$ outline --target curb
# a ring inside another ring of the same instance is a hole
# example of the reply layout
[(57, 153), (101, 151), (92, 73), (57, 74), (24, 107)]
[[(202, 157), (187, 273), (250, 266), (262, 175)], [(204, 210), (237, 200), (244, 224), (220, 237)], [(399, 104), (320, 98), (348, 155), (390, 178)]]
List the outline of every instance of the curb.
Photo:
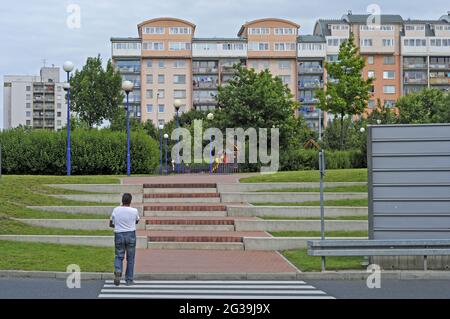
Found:
[[(366, 280), (370, 274), (364, 271), (333, 271), (328, 272), (314, 272), (270, 273), (161, 273), (135, 274), (135, 280), (244, 280), (277, 280), (282, 281), (305, 280), (347, 280), (351, 281), (362, 280)], [(381, 278), (391, 280), (450, 280), (450, 271), (381, 271)], [(0, 271), (0, 278), (28, 278), (41, 279), (45, 278), (52, 279), (67, 279), (71, 273), (61, 272), (27, 271), (5, 270), (7, 271)], [(113, 273), (88, 273), (81, 273), (81, 280), (113, 280)]]

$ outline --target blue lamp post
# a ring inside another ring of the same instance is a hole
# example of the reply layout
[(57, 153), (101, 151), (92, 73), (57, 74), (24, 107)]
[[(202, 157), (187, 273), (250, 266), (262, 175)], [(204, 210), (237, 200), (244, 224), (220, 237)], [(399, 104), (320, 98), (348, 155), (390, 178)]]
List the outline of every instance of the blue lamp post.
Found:
[(163, 175), (163, 151), (162, 147), (163, 143), (163, 134), (162, 134), (164, 127), (165, 126), (161, 124), (159, 125), (160, 139), (160, 175)]
[[(181, 100), (177, 99), (174, 101), (174, 105), (176, 113), (176, 127), (178, 130), (179, 126), (179, 111), (182, 105), (182, 104)], [(178, 136), (177, 145), (177, 155), (176, 162), (177, 172), (179, 175), (180, 171), (179, 148), (179, 138)]]
[[(213, 172), (213, 167), (212, 150), (212, 134), (211, 132), (210, 139), (210, 174), (214, 173)], [(209, 113), (207, 116), (207, 118), (210, 122), (211, 121), (214, 119), (214, 115), (213, 113)]]
[(74, 64), (70, 61), (66, 61), (63, 65), (63, 69), (67, 74), (67, 83), (64, 87), (65, 90), (67, 90), (67, 149), (66, 158), (67, 164), (66, 162), (67, 168), (67, 176), (71, 176), (71, 139), (70, 106), (70, 72), (72, 72), (74, 68)]
[(130, 128), (129, 107), (129, 93), (133, 91), (134, 85), (132, 82), (128, 81), (124, 81), (122, 84), (122, 89), (125, 91), (126, 95), (126, 120), (127, 140), (127, 176), (131, 176), (131, 165), (130, 146)]
[(166, 132), (166, 134), (164, 134), (165, 146), (165, 167), (166, 175), (168, 175), (168, 140), (169, 136)]

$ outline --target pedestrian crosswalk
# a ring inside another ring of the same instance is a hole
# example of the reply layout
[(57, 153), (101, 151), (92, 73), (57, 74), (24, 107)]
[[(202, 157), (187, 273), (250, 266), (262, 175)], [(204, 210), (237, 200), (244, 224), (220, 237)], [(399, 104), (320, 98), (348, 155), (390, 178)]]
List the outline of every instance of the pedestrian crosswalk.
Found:
[(110, 299), (335, 299), (326, 293), (302, 281), (199, 281), (136, 281), (132, 286), (126, 286), (123, 281), (120, 286), (115, 286), (112, 280), (107, 280), (104, 285), (98, 297)]

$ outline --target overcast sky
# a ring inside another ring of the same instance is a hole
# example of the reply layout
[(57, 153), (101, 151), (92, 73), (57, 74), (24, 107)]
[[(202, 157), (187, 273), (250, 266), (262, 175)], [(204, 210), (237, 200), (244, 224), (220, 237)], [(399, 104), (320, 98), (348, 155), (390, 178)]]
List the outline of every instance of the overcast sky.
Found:
[[(319, 18), (339, 18), (350, 9), (355, 13), (366, 13), (369, 4), (378, 4), (383, 14), (401, 14), (403, 18), (436, 19), (450, 10), (448, 2), (441, 0), (380, 0), (376, 1), (354, 0), (190, 0), (163, 0), (159, 1), (143, 0), (43, 0), (37, 1), (15, 0), (2, 5), (0, 12), (0, 37), (1, 41), (0, 60), (0, 76), (3, 86), (3, 75), (20, 74), (37, 75), (45, 59), (48, 65), (60, 65), (66, 60), (71, 60), (80, 68), (88, 56), (95, 56), (99, 53), (106, 61), (110, 56), (110, 36), (137, 36), (137, 24), (145, 20), (157, 17), (167, 16), (185, 19), (197, 25), (195, 37), (223, 36), (234, 37), (243, 23), (257, 18), (272, 17), (284, 18), (300, 24), (300, 34), (312, 34), (315, 20)], [(67, 10), (70, 4), (77, 4), (81, 10), (81, 28), (68, 28), (67, 21), (70, 14)], [(3, 89), (0, 92), (0, 130), (3, 124)]]

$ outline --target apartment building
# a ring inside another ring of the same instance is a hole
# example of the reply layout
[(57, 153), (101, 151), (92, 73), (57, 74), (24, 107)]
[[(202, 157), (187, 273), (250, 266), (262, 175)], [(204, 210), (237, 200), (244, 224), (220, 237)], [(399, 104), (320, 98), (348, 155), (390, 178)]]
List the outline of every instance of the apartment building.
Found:
[(427, 87), (436, 87), (447, 91), (450, 86), (450, 12), (436, 20), (405, 20), (399, 15), (387, 15), (373, 16), (348, 13), (338, 19), (317, 19), (312, 35), (299, 35), (299, 25), (291, 21), (274, 18), (261, 19), (243, 23), (235, 38), (195, 38), (195, 25), (190, 22), (173, 18), (159, 18), (146, 21), (138, 25), (138, 38), (111, 38), (113, 60), (123, 77), (135, 83), (135, 90), (130, 96), (134, 116), (144, 121), (151, 120), (154, 124), (170, 121), (175, 115), (174, 104), (175, 98), (183, 101), (182, 112), (191, 109), (210, 110), (216, 107), (216, 97), (219, 85), (226, 85), (233, 73), (232, 67), (236, 62), (259, 71), (267, 69), (280, 78), (290, 89), (295, 99), (299, 101), (300, 106), (296, 113), (304, 117), (309, 127), (318, 130), (332, 115), (328, 116), (317, 109), (316, 90), (325, 86), (328, 79), (325, 70), (325, 62), (337, 61), (340, 46), (353, 33), (356, 43), (367, 62), (363, 72), (364, 77), (375, 78), (367, 111), (376, 108), (378, 100), (385, 106), (392, 107), (401, 95)]
[(63, 83), (60, 82), (60, 69), (56, 67), (43, 67), (40, 71), (40, 76), (12, 75), (8, 75), (4, 76), (4, 89), (3, 128), (8, 129), (17, 127), (21, 125), (36, 128), (57, 130), (62, 128), (67, 123), (67, 106), (66, 95), (63, 89)]

